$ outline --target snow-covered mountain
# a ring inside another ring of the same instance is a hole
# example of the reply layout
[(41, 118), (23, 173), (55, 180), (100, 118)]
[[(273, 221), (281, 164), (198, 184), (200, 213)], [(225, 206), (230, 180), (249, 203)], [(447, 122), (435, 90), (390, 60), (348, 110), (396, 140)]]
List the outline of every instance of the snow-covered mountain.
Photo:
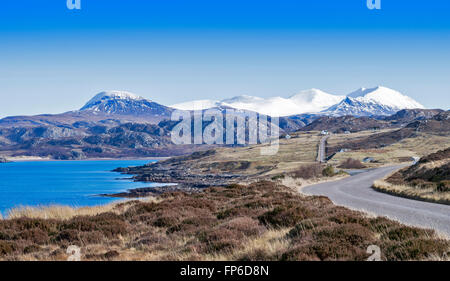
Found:
[(355, 116), (362, 116), (385, 115), (390, 115), (395, 113), (399, 111), (389, 106), (383, 105), (379, 103), (372, 101), (361, 101), (357, 99), (349, 97), (346, 97), (344, 100), (337, 104), (332, 106), (326, 110), (321, 112), (321, 114), (326, 115), (339, 117), (338, 116), (352, 115)]
[(90, 111), (93, 113), (99, 113), (127, 115), (147, 115), (166, 116), (170, 116), (171, 109), (167, 107), (126, 91), (106, 91), (98, 94), (86, 103), (79, 111)]
[(245, 95), (219, 101), (215, 100), (200, 100), (172, 105), (171, 107), (184, 110), (201, 110), (214, 107), (226, 106), (238, 109), (254, 111), (271, 116), (287, 116), (308, 113), (337, 116), (350, 115), (361, 116), (384, 115), (389, 115), (403, 109), (424, 108), (423, 106), (411, 98), (397, 91), (381, 86), (369, 89), (363, 88), (353, 92), (346, 96), (329, 94), (317, 89), (304, 90), (299, 93), (288, 98), (279, 97), (263, 98)]
[(339, 103), (321, 112), (322, 114), (334, 116), (352, 115), (356, 116), (391, 115), (403, 109), (423, 109), (424, 107), (413, 99), (394, 90), (381, 86), (368, 89), (362, 88), (349, 94), (346, 98)]
[(252, 96), (244, 95), (218, 101), (216, 100), (200, 100), (172, 105), (173, 108), (184, 110), (200, 110), (209, 108), (222, 106), (245, 110), (253, 111), (272, 116), (286, 116), (307, 113), (312, 113), (319, 112), (339, 102), (345, 98), (345, 96), (337, 96), (329, 94), (317, 89), (312, 89), (303, 91), (288, 98), (279, 97), (263, 98)]
[(378, 103), (387, 106), (398, 109), (404, 109), (423, 108), (423, 106), (411, 98), (399, 92), (389, 88), (381, 86), (376, 86), (378, 87), (368, 89), (364, 88), (361, 88), (356, 91), (349, 94), (348, 97), (354, 98), (360, 101), (364, 101), (368, 102), (370, 101)]
[(241, 110), (252, 111), (271, 116), (289, 116), (303, 114), (314, 114), (335, 116), (352, 115), (357, 116), (390, 115), (404, 109), (425, 108), (420, 104), (409, 97), (389, 88), (379, 86), (371, 89), (362, 88), (346, 96), (332, 95), (317, 89), (313, 89), (302, 91), (288, 98), (276, 97), (264, 98), (244, 95), (222, 100), (199, 100), (177, 104), (167, 107), (131, 93), (123, 91), (108, 91), (97, 94), (81, 108), (79, 112), (90, 112), (95, 113), (143, 116), (169, 116), (173, 108), (184, 110), (203, 110), (209, 108), (235, 108)]

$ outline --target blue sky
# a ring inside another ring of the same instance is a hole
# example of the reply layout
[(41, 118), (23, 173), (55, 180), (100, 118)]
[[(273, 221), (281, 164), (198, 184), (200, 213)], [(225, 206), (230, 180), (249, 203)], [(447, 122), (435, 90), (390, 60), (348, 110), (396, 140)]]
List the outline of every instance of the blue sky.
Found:
[(78, 11), (66, 9), (66, 0), (4, 0), (0, 8), (0, 117), (23, 114), (56, 113), (79, 108), (96, 93), (105, 90), (127, 90), (167, 105), (194, 99), (221, 99), (243, 94), (262, 96), (289, 96), (301, 90), (315, 87), (334, 94), (346, 94), (360, 87), (387, 86), (407, 94), (428, 107), (450, 109), (450, 0), (381, 0), (382, 10), (368, 10), (365, 0), (318, 0), (312, 1), (270, 0), (121, 0), (81, 0), (82, 9)]

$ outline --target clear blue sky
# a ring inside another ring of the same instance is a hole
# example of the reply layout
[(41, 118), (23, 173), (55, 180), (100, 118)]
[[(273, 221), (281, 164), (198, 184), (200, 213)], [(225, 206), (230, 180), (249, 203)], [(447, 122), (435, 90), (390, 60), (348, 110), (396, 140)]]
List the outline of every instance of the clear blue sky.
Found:
[(262, 96), (289, 96), (301, 90), (315, 87), (334, 94), (345, 94), (357, 88), (384, 85), (403, 92), (430, 108), (450, 108), (450, 0), (381, 0), (383, 9), (376, 11), (366, 9), (366, 0), (319, 0), (309, 1), (291, 0), (131, 0), (81, 0), (82, 9), (78, 11), (66, 9), (66, 0), (3, 0), (0, 5), (0, 117), (23, 114), (56, 113), (79, 108), (96, 93), (105, 90), (127, 90), (167, 105), (194, 99), (221, 99), (243, 94)]

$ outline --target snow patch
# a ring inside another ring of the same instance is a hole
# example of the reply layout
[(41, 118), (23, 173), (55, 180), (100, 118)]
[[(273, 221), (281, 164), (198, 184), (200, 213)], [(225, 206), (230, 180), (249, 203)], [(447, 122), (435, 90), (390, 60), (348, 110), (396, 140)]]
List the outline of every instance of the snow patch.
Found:
[(181, 110), (202, 110), (219, 106), (220, 102), (215, 100), (210, 100), (204, 99), (206, 100), (198, 100), (181, 103), (175, 104), (170, 106), (170, 107)]

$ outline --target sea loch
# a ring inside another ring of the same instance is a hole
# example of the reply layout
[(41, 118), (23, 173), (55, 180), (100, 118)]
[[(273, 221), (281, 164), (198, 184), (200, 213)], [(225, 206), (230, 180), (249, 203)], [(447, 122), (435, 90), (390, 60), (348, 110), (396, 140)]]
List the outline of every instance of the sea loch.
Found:
[(65, 205), (76, 207), (97, 205), (109, 203), (117, 199), (95, 196), (99, 194), (120, 192), (133, 188), (155, 186), (158, 184), (133, 182), (133, 180), (125, 179), (131, 177), (110, 171), (118, 167), (122, 167), (143, 165), (153, 160), (102, 160), (98, 161), (45, 161), (4, 163), (0, 164), (0, 212), (5, 216), (8, 209), (20, 206)]

